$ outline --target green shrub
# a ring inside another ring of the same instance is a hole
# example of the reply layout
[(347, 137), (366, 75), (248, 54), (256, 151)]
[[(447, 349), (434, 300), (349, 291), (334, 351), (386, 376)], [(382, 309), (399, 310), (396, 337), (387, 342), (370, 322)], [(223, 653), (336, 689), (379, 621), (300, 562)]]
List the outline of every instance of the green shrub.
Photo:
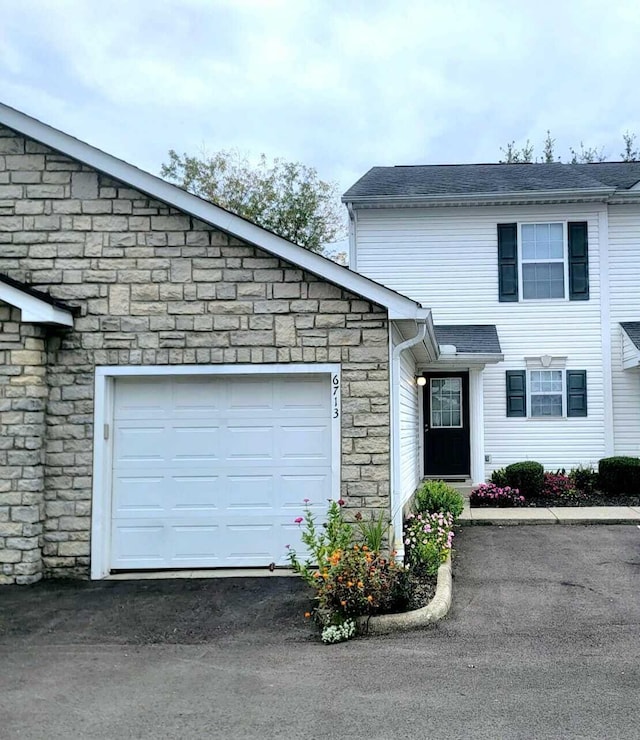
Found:
[(505, 488), (508, 484), (507, 481), (506, 468), (501, 468), (493, 471), (491, 475), (490, 482), (501, 488)]
[(611, 495), (628, 494), (634, 494), (640, 492), (640, 458), (632, 457), (617, 456), (602, 459), (599, 461), (598, 472), (599, 486), (603, 492)]
[(584, 466), (580, 465), (570, 471), (569, 475), (573, 488), (580, 494), (585, 494), (590, 495), (594, 493), (598, 486), (598, 473), (589, 466)]
[(464, 500), (461, 494), (443, 481), (439, 480), (427, 480), (420, 486), (416, 492), (413, 505), (416, 513), (435, 513), (439, 512), (452, 514), (454, 521), (458, 518), (462, 512), (464, 507)]
[(533, 461), (524, 461), (508, 465), (505, 470), (508, 485), (512, 488), (517, 488), (520, 492), (527, 500), (536, 498), (542, 495), (544, 487), (544, 468), (540, 463)]

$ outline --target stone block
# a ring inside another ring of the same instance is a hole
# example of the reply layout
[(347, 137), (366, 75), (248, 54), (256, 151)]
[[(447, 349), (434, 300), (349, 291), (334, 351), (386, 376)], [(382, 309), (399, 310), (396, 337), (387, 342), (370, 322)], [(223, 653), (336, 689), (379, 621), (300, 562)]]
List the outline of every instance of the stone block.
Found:
[(328, 337), (330, 345), (339, 346), (356, 346), (360, 344), (361, 340), (361, 331), (358, 329), (329, 329)]
[(19, 154), (17, 155), (6, 155), (5, 160), (6, 170), (31, 171), (39, 172), (44, 170), (44, 156), (40, 155)]
[(61, 557), (65, 557), (90, 556), (90, 547), (89, 542), (81, 541), (69, 541), (67, 542), (61, 542), (58, 547), (58, 555)]
[(4, 549), (0, 549), (0, 563), (19, 563), (22, 558), (22, 554), (20, 550), (14, 549), (8, 549), (5, 547)]

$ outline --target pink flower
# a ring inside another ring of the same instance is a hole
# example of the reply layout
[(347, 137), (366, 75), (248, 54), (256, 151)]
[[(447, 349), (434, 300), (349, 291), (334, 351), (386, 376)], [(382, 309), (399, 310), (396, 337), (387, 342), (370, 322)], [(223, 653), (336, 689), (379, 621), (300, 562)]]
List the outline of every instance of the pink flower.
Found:
[(286, 544), (285, 547), (285, 549), (290, 549), (290, 545), (288, 544)]
[(340, 507), (341, 505), (341, 507), (345, 505), (345, 501), (343, 499), (339, 499), (337, 502)]
[(306, 504), (310, 502), (310, 499), (309, 498), (305, 498), (304, 500), (303, 498), (303, 502)]
[(299, 524), (303, 522), (303, 517), (298, 517), (293, 521), (297, 524)]

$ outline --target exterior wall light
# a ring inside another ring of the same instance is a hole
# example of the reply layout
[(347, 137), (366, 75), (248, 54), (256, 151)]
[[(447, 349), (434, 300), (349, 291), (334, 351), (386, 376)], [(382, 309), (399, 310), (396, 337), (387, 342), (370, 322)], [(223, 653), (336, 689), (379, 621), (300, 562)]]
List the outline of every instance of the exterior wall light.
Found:
[(416, 382), (418, 386), (425, 386), (426, 384), (426, 378), (423, 376), (417, 376), (416, 378)]

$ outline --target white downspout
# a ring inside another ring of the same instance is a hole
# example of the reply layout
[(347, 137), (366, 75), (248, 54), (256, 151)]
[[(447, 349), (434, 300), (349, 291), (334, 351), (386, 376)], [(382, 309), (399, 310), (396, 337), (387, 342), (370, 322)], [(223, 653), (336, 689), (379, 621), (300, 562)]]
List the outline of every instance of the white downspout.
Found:
[(346, 205), (349, 218), (348, 226), (349, 248), (349, 255), (348, 268), (357, 272), (357, 256), (356, 243), (357, 215), (351, 202), (347, 202)]
[[(391, 442), (391, 521), (393, 532), (393, 547), (396, 551), (398, 560), (402, 562), (404, 556), (403, 525), (403, 510), (400, 467), (400, 422), (399, 405), (400, 383), (400, 357), (402, 352), (424, 340), (427, 333), (427, 322), (425, 318), (419, 326), (418, 333), (413, 337), (393, 347), (391, 355), (390, 400), (390, 410), (392, 427)], [(392, 336), (390, 330), (390, 337), (392, 342)]]

